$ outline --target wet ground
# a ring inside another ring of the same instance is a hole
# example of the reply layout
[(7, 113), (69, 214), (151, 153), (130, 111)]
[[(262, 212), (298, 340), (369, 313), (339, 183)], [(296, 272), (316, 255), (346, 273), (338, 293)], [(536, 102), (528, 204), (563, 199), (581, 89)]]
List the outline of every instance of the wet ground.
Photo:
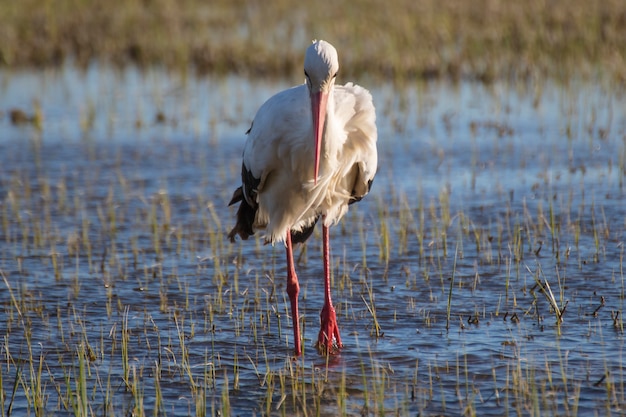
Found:
[(439, 83), (394, 85), (376, 80), (358, 80), (372, 91), (378, 111), (380, 167), (371, 192), (332, 230), (333, 290), (344, 347), (339, 354), (326, 359), (314, 349), (323, 297), (320, 231), (297, 253), (305, 353), (300, 359), (291, 358), (293, 344), (282, 247), (263, 246), (261, 239), (230, 244), (225, 235), (234, 222), (234, 210), (226, 206), (239, 180), (241, 151), (251, 119), (263, 100), (294, 82), (182, 77), (158, 71), (113, 70), (94, 67), (83, 73), (70, 68), (52, 72), (0, 73), (0, 269), (4, 283), (0, 283), (0, 378), (3, 415), (46, 414), (146, 415), (274, 415), (607, 415), (624, 413), (625, 395), (623, 314), (624, 286), (626, 97), (614, 86), (588, 82), (508, 84)]

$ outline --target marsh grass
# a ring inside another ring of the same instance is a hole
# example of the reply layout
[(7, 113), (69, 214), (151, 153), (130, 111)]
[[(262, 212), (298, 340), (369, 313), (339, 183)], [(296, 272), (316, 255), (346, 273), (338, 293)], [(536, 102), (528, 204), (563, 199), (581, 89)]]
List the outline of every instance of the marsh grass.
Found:
[[(219, 0), (208, 3), (197, 0), (182, 1), (162, 0), (147, 3), (139, 0), (117, 0), (106, 2), (65, 0), (59, 1), (25, 0), (0, 4), (0, 63), (6, 67), (53, 66), (69, 60), (83, 66), (98, 62), (187, 69), (194, 68), (201, 72), (283, 76), (301, 72), (302, 48), (314, 37), (324, 38), (338, 45), (342, 58), (342, 74), (364, 74), (392, 76), (396, 79), (469, 78), (489, 82), (505, 78), (532, 79), (548, 75), (565, 80), (568, 74), (586, 74), (601, 72), (618, 81), (626, 80), (626, 47), (623, 41), (623, 29), (626, 6), (621, 0), (589, 1), (582, 0), (549, 2), (534, 0), (517, 3), (502, 1), (396, 1), (392, 3), (337, 1), (327, 7), (281, 0), (264, 3)], [(82, 125), (86, 128), (93, 124), (94, 113), (89, 103), (83, 112)], [(145, 125), (145, 118), (137, 117), (137, 126)], [(157, 120), (164, 122), (163, 112)]]
[[(420, 414), (493, 415), (582, 415), (601, 408), (607, 415), (619, 412), (625, 402), (623, 365), (624, 227), (623, 189), (624, 121), (616, 116), (606, 137), (599, 137), (600, 116), (591, 121), (592, 139), (574, 125), (595, 105), (593, 97), (574, 97), (580, 105), (572, 107), (567, 93), (562, 110), (550, 100), (549, 91), (527, 110), (533, 120), (556, 111), (539, 129), (522, 130), (515, 116), (519, 103), (502, 105), (500, 93), (478, 89), (470, 91), (469, 117), (454, 111), (469, 98), (440, 85), (418, 86), (426, 115), (415, 115), (414, 90), (378, 92), (378, 100), (406, 113), (380, 119), (381, 170), (371, 194), (333, 229), (332, 285), (345, 347), (339, 356), (319, 357), (312, 347), (321, 305), (319, 233), (297, 255), (302, 295), (304, 356), (292, 359), (289, 302), (284, 290), (283, 248), (264, 245), (260, 235), (243, 244), (230, 245), (223, 236), (235, 214), (225, 206), (239, 175), (241, 144), (224, 125), (205, 126), (200, 139), (183, 128), (134, 123), (138, 106), (145, 121), (158, 112), (184, 126), (203, 116), (181, 114), (177, 109), (194, 107), (185, 90), (205, 91), (191, 80), (172, 87), (161, 79), (153, 88), (177, 91), (173, 106), (149, 105), (154, 94), (137, 93), (138, 104), (95, 117), (92, 128), (75, 120), (78, 138), (49, 122), (54, 114), (42, 99), (43, 127), (1, 125), (18, 157), (2, 156), (0, 215), (1, 334), (0, 357), (0, 403), (2, 416), (62, 413), (77, 415), (354, 415)], [(194, 111), (235, 117), (255, 108), (233, 82), (227, 99)], [(489, 110), (507, 107), (497, 124)], [(514, 134), (501, 135), (502, 126), (513, 125)], [(240, 137), (247, 127), (236, 125)], [(394, 113), (383, 105), (380, 114)]]

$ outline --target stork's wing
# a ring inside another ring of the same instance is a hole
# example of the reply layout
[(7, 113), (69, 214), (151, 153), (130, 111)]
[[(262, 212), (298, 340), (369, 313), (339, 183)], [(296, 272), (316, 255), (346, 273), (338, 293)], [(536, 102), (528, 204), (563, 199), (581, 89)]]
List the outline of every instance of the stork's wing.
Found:
[(255, 117), (246, 142), (243, 155), (243, 163), (251, 176), (259, 180), (257, 187), (260, 192), (268, 176), (272, 171), (287, 164), (295, 171), (301, 161), (297, 159), (303, 154), (292, 150), (311, 146), (309, 138), (311, 129), (310, 111), (306, 104), (309, 100), (306, 85), (301, 85), (283, 91), (273, 96), (260, 107)]
[(360, 86), (349, 83), (335, 88), (336, 116), (343, 120), (347, 136), (342, 153), (353, 162), (352, 171), (347, 177), (355, 179), (351, 189), (350, 204), (360, 200), (368, 193), (377, 170), (377, 134), (375, 109), (370, 92)]
[[(303, 164), (298, 158), (301, 154), (292, 150), (311, 145), (305, 141), (309, 135), (306, 130), (311, 130), (309, 113), (303, 103), (306, 103), (306, 86), (302, 85), (284, 91), (273, 96), (260, 107), (249, 131), (243, 154), (242, 175), (242, 186), (236, 190), (229, 204), (241, 203), (237, 213), (237, 224), (228, 235), (232, 241), (237, 234), (244, 240), (255, 233), (254, 227), (268, 224), (267, 210), (259, 212), (259, 195), (273, 171), (281, 171), (286, 165), (292, 167), (290, 172), (297, 172)], [(314, 222), (311, 227), (292, 233), (292, 242), (302, 242), (311, 235)]]

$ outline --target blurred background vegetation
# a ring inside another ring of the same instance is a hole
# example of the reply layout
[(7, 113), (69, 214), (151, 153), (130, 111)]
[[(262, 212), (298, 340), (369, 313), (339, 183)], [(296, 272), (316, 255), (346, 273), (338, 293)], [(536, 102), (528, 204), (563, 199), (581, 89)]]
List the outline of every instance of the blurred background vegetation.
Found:
[(602, 74), (620, 82), (626, 81), (626, 1), (622, 0), (394, 0), (335, 0), (331, 2), (296, 2), (288, 0), (263, 1), (221, 0), (5, 0), (0, 2), (0, 68), (47, 67), (69, 62), (82, 66), (98, 62), (140, 66), (161, 65), (171, 69), (218, 73), (234, 72), (257, 76), (280, 76), (301, 70), (304, 47), (315, 37), (328, 40), (339, 49), (343, 75), (364, 74), (391, 76), (395, 79), (440, 77), (478, 79), (484, 81), (507, 78), (588, 76)]

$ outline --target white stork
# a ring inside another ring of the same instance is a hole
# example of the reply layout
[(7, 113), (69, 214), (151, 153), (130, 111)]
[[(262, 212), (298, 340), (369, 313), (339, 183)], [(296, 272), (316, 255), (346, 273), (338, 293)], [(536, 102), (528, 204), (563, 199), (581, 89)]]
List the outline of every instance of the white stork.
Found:
[(329, 43), (319, 39), (307, 48), (304, 63), (306, 83), (278, 93), (265, 102), (258, 111), (249, 130), (243, 154), (242, 185), (234, 193), (229, 205), (240, 202), (236, 224), (228, 236), (232, 242), (238, 234), (244, 241), (258, 229), (264, 230), (266, 243), (285, 242), (287, 263), (287, 292), (290, 298), (294, 333), (295, 355), (301, 355), (301, 340), (298, 315), (298, 301), (299, 285), (293, 258), (293, 244), (304, 242), (311, 234), (318, 219), (322, 217), (325, 288), (325, 301), (320, 315), (321, 327), (316, 345), (323, 354), (334, 353), (342, 345), (330, 291), (330, 264), (329, 227), (339, 221), (348, 209), (348, 205), (361, 199), (368, 193), (377, 168), (377, 134), (375, 110), (370, 92), (355, 84), (334, 85), (339, 67), (336, 49)]

